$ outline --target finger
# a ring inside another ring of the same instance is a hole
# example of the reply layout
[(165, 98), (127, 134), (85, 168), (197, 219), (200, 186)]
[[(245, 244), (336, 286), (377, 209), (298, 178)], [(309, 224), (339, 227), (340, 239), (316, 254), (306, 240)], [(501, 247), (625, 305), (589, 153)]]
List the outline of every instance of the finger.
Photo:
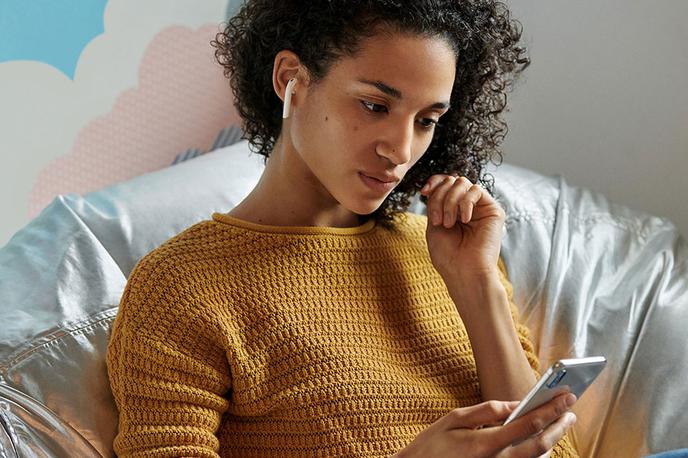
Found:
[(480, 186), (476, 184), (472, 184), (470, 188), (467, 191), (459, 205), (461, 213), (460, 218), (461, 222), (465, 224), (471, 221), (474, 215), (473, 210), (476, 205), (481, 201), (485, 193), (484, 189)]
[(428, 200), (427, 206), (429, 218), (434, 226), (438, 225), (442, 223), (443, 213), (443, 202), (448, 191), (452, 186), (456, 178), (449, 176), (445, 176), (444, 180), (432, 192)]
[(452, 227), (456, 222), (458, 216), (460, 202), (465, 198), (465, 194), (473, 184), (465, 176), (457, 179), (445, 197), (443, 205), (443, 223), (446, 228)]
[(513, 446), (512, 451), (513, 455), (526, 457), (539, 456), (546, 453), (554, 447), (557, 443), (575, 423), (577, 417), (571, 412), (567, 412), (544, 429), (541, 434), (531, 437), (518, 444)]
[[(568, 393), (557, 397), (534, 410), (515, 420), (502, 428), (495, 428), (487, 431), (494, 435), (493, 440), (503, 448), (510, 444), (517, 443), (537, 434), (564, 414), (576, 400), (575, 395)], [(567, 405), (567, 399), (573, 402)]]
[(426, 182), (426, 183), (420, 191), (421, 195), (430, 195), (434, 189), (446, 179), (450, 175), (442, 174), (437, 174), (431, 176)]
[(453, 410), (448, 417), (451, 424), (446, 426), (448, 429), (457, 428), (476, 428), (489, 425), (500, 424), (509, 416), (519, 403), (519, 401), (500, 401), (492, 400), (468, 407)]
[(506, 214), (501, 205), (496, 201), (493, 205), (486, 196), (490, 195), (485, 191), (482, 198), (474, 205), (472, 209), (471, 220), (479, 220), (485, 218), (498, 217), (503, 223), (506, 219)]

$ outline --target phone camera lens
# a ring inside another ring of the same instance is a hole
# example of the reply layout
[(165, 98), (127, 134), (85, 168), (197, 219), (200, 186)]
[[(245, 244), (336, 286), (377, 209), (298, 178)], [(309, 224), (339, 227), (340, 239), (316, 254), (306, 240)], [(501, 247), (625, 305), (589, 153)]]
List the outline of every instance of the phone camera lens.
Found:
[(555, 375), (553, 380), (547, 384), (548, 389), (558, 385), (561, 380), (563, 379), (566, 374), (566, 369), (563, 369), (560, 371)]

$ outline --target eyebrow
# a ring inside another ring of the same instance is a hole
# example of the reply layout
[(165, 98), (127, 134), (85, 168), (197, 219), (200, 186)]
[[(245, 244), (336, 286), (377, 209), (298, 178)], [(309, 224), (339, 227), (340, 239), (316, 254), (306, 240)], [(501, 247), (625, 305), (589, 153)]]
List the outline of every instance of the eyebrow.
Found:
[[(379, 80), (373, 81), (362, 78), (359, 78), (358, 81), (362, 83), (376, 87), (377, 89), (386, 94), (397, 99), (402, 99), (403, 97), (401, 91), (386, 84)], [(450, 102), (437, 102), (427, 107), (427, 108), (448, 109), (450, 108)]]

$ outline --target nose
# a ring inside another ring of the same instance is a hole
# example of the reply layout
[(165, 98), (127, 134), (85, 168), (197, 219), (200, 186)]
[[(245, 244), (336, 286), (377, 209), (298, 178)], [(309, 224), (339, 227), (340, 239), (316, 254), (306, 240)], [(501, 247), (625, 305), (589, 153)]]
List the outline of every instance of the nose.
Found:
[(408, 123), (393, 123), (384, 131), (384, 135), (378, 142), (376, 149), (377, 154), (387, 159), (395, 165), (402, 165), (407, 163), (411, 160), (412, 154), (412, 148), (414, 137), (415, 119)]

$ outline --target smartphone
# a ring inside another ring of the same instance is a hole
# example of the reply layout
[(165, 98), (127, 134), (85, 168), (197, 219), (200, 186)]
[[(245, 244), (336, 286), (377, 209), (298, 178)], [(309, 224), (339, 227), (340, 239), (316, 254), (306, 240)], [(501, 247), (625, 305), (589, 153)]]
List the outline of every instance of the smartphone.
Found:
[(599, 374), (605, 366), (607, 361), (603, 355), (590, 357), (567, 359), (562, 359), (554, 363), (542, 376), (504, 423), (505, 425), (556, 397), (561, 394), (570, 392), (575, 394), (578, 399)]

